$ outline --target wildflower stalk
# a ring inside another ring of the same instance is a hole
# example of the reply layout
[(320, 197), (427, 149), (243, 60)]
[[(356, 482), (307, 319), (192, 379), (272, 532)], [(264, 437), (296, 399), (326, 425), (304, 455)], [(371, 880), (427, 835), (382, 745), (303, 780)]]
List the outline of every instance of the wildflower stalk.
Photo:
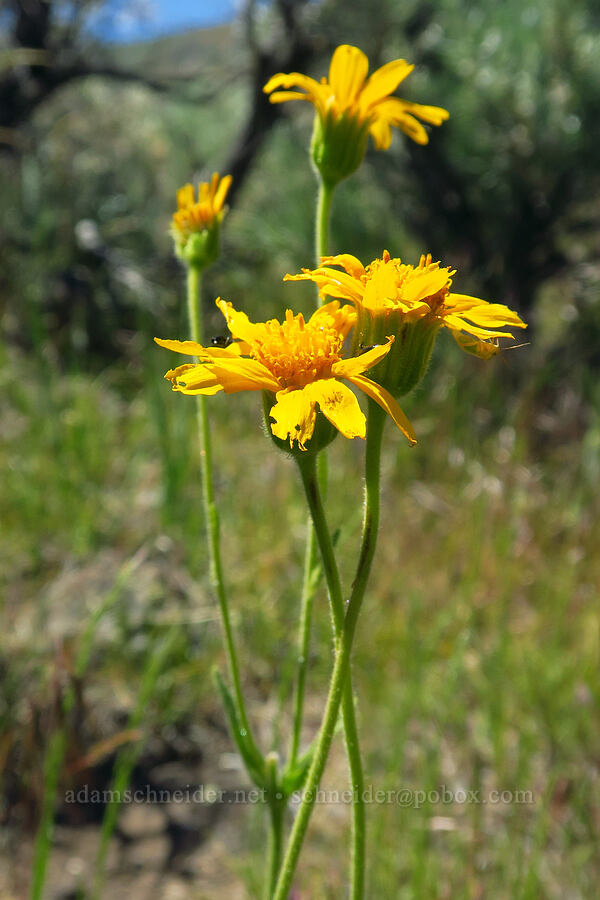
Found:
[[(366, 474), (364, 518), (360, 553), (356, 573), (341, 632), (336, 638), (336, 656), (323, 720), (312, 763), (308, 775), (303, 798), (290, 836), (273, 900), (286, 900), (291, 886), (295, 870), (329, 752), (349, 670), (351, 652), (356, 626), (372, 565), (376, 544), (379, 521), (379, 492), (381, 444), (386, 415), (373, 401), (369, 400), (365, 470)], [(323, 513), (323, 526), (328, 527)]]
[[(364, 780), (356, 722), (351, 678), (348, 674), (343, 691), (342, 708), (346, 746), (351, 778), (351, 785), (353, 793), (353, 826), (351, 884), (351, 900), (359, 900), (364, 894), (365, 846)], [(332, 541), (325, 515), (314, 456), (298, 459), (299, 467), (316, 537), (321, 555), (324, 573), (327, 583), (336, 640), (340, 639), (344, 623), (344, 606), (341, 583)]]
[(311, 627), (315, 593), (318, 582), (318, 550), (314, 531), (310, 519), (307, 528), (307, 541), (306, 545), (298, 640), (297, 675), (293, 723), (291, 737), (288, 763), (290, 770), (295, 767), (298, 757), (302, 722)]
[[(318, 267), (321, 263), (321, 256), (327, 256), (329, 226), (332, 198), (335, 185), (325, 181), (320, 175), (319, 178), (319, 185), (317, 207), (315, 237), (315, 243), (316, 263)], [(319, 296), (317, 303), (321, 305)]]
[[(317, 459), (318, 481), (315, 476), (315, 457), (300, 467), (312, 521), (308, 526), (308, 530), (301, 607), (297, 685), (295, 711), (290, 754), (290, 768), (294, 765), (297, 756), (302, 716), (313, 602), (316, 588), (316, 580), (313, 575), (319, 550), (321, 555), (328, 588), (335, 636), (339, 637), (343, 622), (343, 603), (341, 585), (330, 536), (323, 513), (320, 485), (324, 495), (327, 489), (328, 469), (326, 452), (321, 452)], [(363, 796), (364, 779), (351, 681), (349, 677), (343, 700), (343, 720), (353, 799), (352, 807), (351, 900), (361, 900), (364, 894), (364, 882), (366, 831), (366, 817)], [(315, 235), (317, 266), (328, 251), (329, 223), (334, 186), (319, 175), (319, 183)], [(317, 306), (322, 302), (317, 290)]]
[[(245, 707), (227, 597), (222, 568), (220, 545), (220, 525), (218, 512), (214, 497), (212, 474), (212, 451), (205, 397), (199, 394), (196, 399), (200, 448), (200, 455), (203, 503), (210, 563), (210, 580), (217, 597), (219, 605), (229, 669), (240, 726), (240, 733), (252, 756), (259, 760), (263, 759), (253, 739)], [(203, 335), (201, 304), (201, 266), (187, 265), (187, 303), (190, 337), (194, 342), (202, 343)]]
[(283, 823), (284, 819), (285, 805), (279, 803), (273, 802), (269, 804), (270, 822), (268, 853), (268, 879), (266, 885), (265, 900), (271, 900), (275, 889), (279, 872), (283, 847)]
[[(351, 678), (349, 674), (342, 707), (345, 738), (353, 795), (352, 810), (351, 887), (350, 900), (361, 900), (364, 894), (364, 883), (366, 832), (366, 813), (363, 795), (364, 779), (356, 719)], [(317, 263), (329, 253), (329, 227), (332, 201), (335, 185), (321, 176), (319, 180), (319, 189), (317, 213), (316, 241)], [(343, 603), (340, 580), (338, 575), (339, 603), (335, 598), (335, 591), (328, 579), (328, 587), (336, 636), (339, 636), (343, 622)], [(320, 484), (325, 495), (327, 487), (327, 455), (323, 452), (318, 456), (317, 464)], [(321, 554), (326, 534), (330, 537), (327, 529), (321, 529), (322, 541), (320, 538)], [(318, 303), (322, 302), (318, 292)]]
[(266, 797), (269, 808), (270, 822), (268, 841), (267, 874), (264, 896), (265, 900), (271, 900), (274, 892), (280, 867), (283, 847), (283, 835), (284, 817), (287, 806), (287, 797), (280, 788), (278, 773), (278, 758), (275, 752), (267, 754), (265, 758), (267, 791)]

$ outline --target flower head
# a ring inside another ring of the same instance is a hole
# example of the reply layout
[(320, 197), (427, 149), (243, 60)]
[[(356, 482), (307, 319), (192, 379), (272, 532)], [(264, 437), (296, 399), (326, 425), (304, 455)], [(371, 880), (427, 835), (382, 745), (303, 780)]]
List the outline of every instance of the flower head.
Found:
[(356, 257), (346, 254), (322, 258), (322, 266), (312, 271), (303, 269), (303, 275), (286, 275), (284, 280), (311, 280), (316, 283), (322, 296), (335, 297), (353, 302), (358, 316), (354, 334), (355, 344), (372, 345), (388, 334), (396, 337), (395, 345), (386, 360), (377, 370), (377, 378), (397, 395), (406, 394), (424, 375), (437, 333), (442, 326), (448, 328), (461, 348), (481, 358), (489, 358), (499, 351), (499, 338), (514, 338), (513, 332), (499, 329), (527, 327), (518, 314), (502, 304), (494, 303), (450, 291), (455, 270), (432, 261), (431, 255), (422, 255), (418, 266), (407, 265), (384, 250), (383, 256), (365, 267)]
[(394, 339), (356, 357), (344, 358), (343, 345), (356, 317), (351, 307), (341, 307), (337, 300), (322, 307), (307, 321), (288, 310), (282, 323), (275, 319), (262, 323), (252, 323), (244, 313), (235, 310), (231, 304), (218, 298), (216, 302), (226, 321), (234, 342), (225, 347), (204, 347), (192, 341), (154, 340), (163, 347), (198, 358), (198, 363), (181, 365), (165, 374), (175, 390), (185, 394), (214, 394), (218, 392), (265, 391), (269, 397), (269, 425), (274, 436), (304, 451), (314, 434), (318, 408), (326, 419), (347, 438), (365, 437), (366, 421), (355, 396), (345, 382), (350, 382), (378, 403), (392, 418), (411, 443), (417, 442), (413, 429), (395, 400), (387, 391), (363, 374), (387, 355)]
[(177, 254), (186, 262), (204, 267), (214, 261), (218, 254), (218, 244), (219, 228), (226, 211), (224, 203), (233, 178), (229, 175), (221, 178), (218, 173), (214, 173), (210, 181), (198, 184), (198, 198), (196, 199), (193, 185), (189, 183), (177, 191), (177, 209), (172, 218), (171, 232), (174, 239)]
[(402, 59), (391, 61), (374, 72), (367, 78), (369, 65), (367, 56), (357, 47), (342, 44), (335, 50), (330, 64), (328, 80), (322, 77), (321, 82), (300, 73), (275, 74), (262, 89), (269, 94), (271, 103), (279, 103), (291, 100), (307, 100), (314, 105), (317, 113), (312, 150), (313, 160), (324, 177), (336, 182), (356, 169), (364, 156), (368, 133), (372, 136), (377, 149), (387, 149), (391, 142), (391, 126), (398, 127), (418, 144), (428, 143), (428, 134), (419, 119), (431, 125), (439, 125), (450, 116), (444, 108), (418, 104), (390, 96), (415, 67)]

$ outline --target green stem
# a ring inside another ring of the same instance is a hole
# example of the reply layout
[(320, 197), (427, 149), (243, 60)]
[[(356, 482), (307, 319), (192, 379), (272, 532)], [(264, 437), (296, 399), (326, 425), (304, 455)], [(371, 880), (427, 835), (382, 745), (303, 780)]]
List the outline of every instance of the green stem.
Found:
[[(364, 797), (364, 780), (350, 671), (343, 690), (342, 709), (345, 738), (353, 795), (351, 890), (351, 900), (360, 900), (364, 895), (365, 868), (366, 820)], [(317, 476), (314, 455), (297, 460), (320, 551), (329, 594), (335, 637), (340, 639), (344, 623), (344, 607), (341, 583), (332, 541), (327, 523)]]
[[(212, 474), (212, 451), (206, 401), (204, 395), (197, 395), (197, 406), (203, 502), (210, 562), (210, 580), (218, 600), (224, 635), (229, 670), (234, 692), (239, 719), (245, 733), (244, 738), (256, 755), (260, 756), (252, 736), (245, 707), (227, 597), (225, 587), (221, 558), (219, 516), (214, 497)], [(201, 268), (190, 265), (187, 269), (187, 301), (190, 336), (193, 341), (202, 343), (203, 336), (201, 306)]]
[(328, 255), (328, 240), (330, 213), (333, 194), (334, 186), (325, 182), (319, 176), (319, 186), (317, 206), (315, 238), (315, 247), (316, 263), (318, 267), (321, 263), (321, 257)]
[(294, 768), (298, 758), (302, 722), (309, 648), (312, 616), (317, 580), (317, 568), (318, 550), (314, 530), (309, 520), (307, 530), (307, 541), (306, 546), (298, 641), (297, 676), (294, 706), (294, 715), (289, 755), (289, 766), (290, 770)]
[(386, 414), (373, 402), (369, 400), (369, 416), (367, 432), (365, 509), (361, 547), (357, 570), (340, 637), (336, 639), (336, 657), (322, 725), (313, 760), (308, 776), (303, 799), (290, 836), (273, 900), (286, 900), (289, 892), (300, 852), (317, 794), (317, 790), (323, 773), (334, 732), (350, 661), (351, 651), (357, 622), (374, 556), (379, 520), (379, 492), (381, 443)]
[[(321, 554), (328, 587), (335, 635), (339, 638), (343, 626), (344, 608), (340, 581), (329, 531), (326, 524), (318, 482), (314, 475), (314, 459), (310, 471), (300, 466), (302, 477), (314, 527), (309, 524), (301, 611), (300, 646), (295, 714), (291, 750), (291, 766), (295, 761), (298, 749), (304, 694), (310, 624), (315, 588), (310, 583), (318, 543)], [(350, 676), (344, 690), (342, 705), (345, 739), (353, 794), (352, 823), (351, 900), (361, 900), (364, 895), (366, 843), (366, 814), (364, 800), (364, 780), (351, 680)], [(315, 232), (316, 258), (317, 266), (328, 251), (329, 223), (334, 186), (319, 178), (319, 186)], [(327, 456), (322, 452), (318, 459), (320, 481), (325, 493), (327, 485)], [(317, 292), (317, 304), (321, 300)]]
[(269, 804), (270, 822), (268, 850), (268, 876), (265, 893), (265, 900), (271, 900), (275, 889), (280, 868), (283, 845), (283, 824), (285, 809), (285, 805), (279, 802), (275, 801)]

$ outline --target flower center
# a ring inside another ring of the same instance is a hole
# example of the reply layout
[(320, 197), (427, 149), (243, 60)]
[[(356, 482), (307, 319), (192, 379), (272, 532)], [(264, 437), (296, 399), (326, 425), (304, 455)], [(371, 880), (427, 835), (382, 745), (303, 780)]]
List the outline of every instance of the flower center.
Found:
[(267, 367), (274, 376), (283, 386), (300, 388), (320, 378), (331, 376), (331, 366), (340, 359), (343, 338), (335, 328), (324, 324), (313, 325), (305, 322), (302, 314), (295, 315), (288, 309), (285, 321), (281, 324), (276, 321), (265, 323), (263, 335), (252, 342), (252, 355)]

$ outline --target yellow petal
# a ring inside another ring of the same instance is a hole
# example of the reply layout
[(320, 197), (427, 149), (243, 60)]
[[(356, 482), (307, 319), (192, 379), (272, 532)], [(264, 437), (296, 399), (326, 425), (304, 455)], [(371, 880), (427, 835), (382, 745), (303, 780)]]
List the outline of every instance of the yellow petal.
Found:
[(407, 114), (396, 122), (394, 124), (396, 125), (416, 143), (420, 145), (426, 145), (429, 141), (429, 137), (426, 131), (419, 121), (412, 116)]
[(225, 393), (233, 393), (243, 391), (265, 390), (275, 392), (281, 388), (279, 383), (264, 365), (253, 359), (237, 358), (235, 359), (222, 360), (205, 364), (222, 386)]
[(368, 80), (361, 94), (360, 101), (361, 113), (368, 114), (369, 108), (394, 92), (398, 86), (413, 70), (415, 66), (402, 59), (398, 59), (390, 62), (375, 71)]
[(411, 424), (392, 395), (382, 387), (371, 380), (362, 375), (356, 375), (348, 379), (376, 402), (385, 410), (412, 445), (417, 443), (416, 435)]
[(333, 364), (332, 369), (332, 373), (337, 377), (343, 377), (347, 378), (361, 374), (374, 366), (384, 358), (391, 348), (394, 338), (390, 338), (387, 343), (380, 345), (374, 347), (359, 356), (341, 360)]
[(200, 395), (207, 396), (212, 396), (222, 391), (221, 385), (216, 382), (213, 384), (207, 384), (206, 386), (199, 388), (191, 388), (189, 389), (185, 387), (173, 386), (173, 391), (189, 396), (196, 396)]
[(421, 124), (416, 118), (408, 113), (407, 108), (407, 102), (397, 98), (390, 98), (377, 105), (374, 111), (378, 121), (383, 120), (389, 124), (400, 128), (416, 142), (420, 144), (426, 144), (429, 139), (427, 133)]
[(184, 373), (196, 367), (197, 364), (187, 363), (188, 364), (183, 364), (173, 369), (168, 370), (164, 376), (165, 379), (175, 383), (179, 377), (182, 377)]
[(339, 255), (322, 257), (321, 262), (322, 266), (341, 266), (348, 274), (354, 278), (359, 279), (365, 275), (365, 268), (359, 259), (350, 254), (337, 254)]
[(334, 321), (338, 313), (343, 308), (338, 300), (333, 300), (318, 308), (310, 317), (307, 324), (309, 323), (315, 325), (327, 325)]
[(314, 102), (313, 96), (308, 94), (294, 91), (278, 91), (270, 95), (269, 99), (271, 103), (275, 104), (290, 101), (300, 100)]
[(243, 341), (235, 340), (226, 347), (212, 346), (206, 349), (205, 358), (210, 360), (214, 359), (238, 357), (246, 355), (251, 355), (251, 349), (250, 345)]
[(184, 209), (194, 205), (195, 200), (193, 184), (188, 183), (177, 191), (177, 205), (179, 210)]
[(210, 182), (206, 184), (206, 194), (208, 199), (214, 200), (216, 193), (219, 181), (219, 175), (217, 172), (213, 172)]
[(513, 337), (512, 333), (504, 331), (497, 331), (476, 326), (467, 321), (460, 316), (455, 314), (446, 314), (444, 317), (444, 324), (448, 327), (460, 331), (464, 331), (477, 337), (485, 339), (500, 337)]
[(295, 439), (302, 450), (306, 449), (305, 444), (312, 437), (316, 417), (315, 404), (304, 389), (287, 392), (281, 390), (276, 396), (277, 401), (270, 411), (270, 418), (274, 420), (271, 428), (274, 435), (284, 441), (289, 439), (291, 447)]
[(212, 346), (206, 347), (198, 343), (191, 341), (165, 340), (154, 338), (155, 342), (161, 346), (183, 355), (189, 355), (194, 356), (204, 361), (208, 361), (223, 358), (236, 358), (241, 355), (250, 353), (250, 348), (248, 344), (242, 341), (236, 341), (225, 347)]
[(374, 119), (369, 128), (369, 132), (373, 139), (377, 150), (384, 150), (388, 149), (391, 143), (392, 135), (391, 129), (388, 120), (382, 117)]
[(329, 75), (329, 84), (335, 96), (336, 103), (342, 111), (353, 104), (362, 88), (368, 72), (368, 57), (359, 49), (350, 45), (339, 45), (335, 51), (330, 64)]
[(177, 368), (166, 373), (165, 378), (172, 381), (173, 385), (173, 390), (179, 392), (189, 395), (203, 394), (208, 395), (212, 395), (222, 390), (222, 386), (219, 380), (214, 374), (208, 366), (203, 364), (190, 366), (189, 364)]
[(251, 323), (246, 314), (240, 311), (235, 310), (231, 302), (225, 301), (218, 297), (215, 303), (225, 318), (229, 329), (232, 335), (236, 338), (251, 343), (262, 330), (264, 325)]
[(366, 419), (353, 392), (343, 383), (334, 379), (320, 379), (307, 386), (304, 390), (313, 402), (317, 402), (322, 412), (331, 423), (347, 438), (352, 439), (356, 437), (364, 438), (366, 433)]
[(220, 183), (215, 193), (213, 203), (213, 208), (215, 213), (220, 211), (223, 206), (225, 199), (233, 180), (231, 175), (227, 175), (221, 179)]
[(527, 325), (516, 312), (503, 304), (492, 303), (464, 295), (451, 293), (447, 297), (444, 304), (446, 308), (453, 311), (477, 324), (487, 327), (501, 327), (505, 325), (521, 328), (527, 328)]
[(309, 324), (317, 326), (322, 323), (323, 327), (331, 327), (345, 339), (356, 322), (357, 315), (353, 306), (346, 305), (341, 306), (338, 300), (334, 300), (320, 307), (310, 318)]
[(449, 113), (446, 109), (439, 107), (419, 104), (404, 100), (399, 100), (403, 107), (403, 112), (408, 112), (431, 125), (438, 126), (449, 118)]
[(398, 274), (396, 266), (393, 260), (388, 261), (375, 267), (366, 283), (364, 290), (363, 302), (364, 306), (373, 309), (379, 309), (386, 305), (385, 300), (396, 301), (398, 293)]
[(283, 88), (287, 90), (294, 87), (304, 89), (309, 96), (318, 95), (320, 86), (316, 80), (300, 73), (293, 72), (288, 74), (280, 73), (272, 76), (263, 88), (263, 92), (269, 94), (277, 88)]
[(337, 297), (355, 302), (360, 302), (365, 288), (361, 282), (344, 272), (328, 267), (322, 267), (312, 271), (306, 269), (301, 275), (285, 275), (284, 281), (312, 280), (316, 284), (323, 295)]
[(420, 270), (420, 269), (415, 270), (415, 277), (406, 283), (402, 291), (402, 296), (404, 300), (411, 303), (423, 300), (437, 294), (448, 284), (450, 277), (448, 268), (437, 268), (429, 271)]
[(206, 349), (199, 343), (192, 341), (167, 340), (154, 337), (154, 341), (159, 345), (167, 349), (172, 350), (180, 354), (200, 357), (200, 356), (204, 355)]

